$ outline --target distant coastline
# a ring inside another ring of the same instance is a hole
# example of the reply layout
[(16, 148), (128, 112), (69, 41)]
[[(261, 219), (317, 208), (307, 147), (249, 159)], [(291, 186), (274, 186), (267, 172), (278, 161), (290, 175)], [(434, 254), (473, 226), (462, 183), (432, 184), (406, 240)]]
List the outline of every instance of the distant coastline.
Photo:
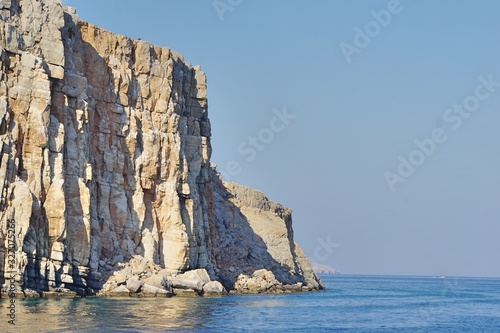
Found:
[(324, 264), (314, 263), (316, 262), (311, 262), (311, 265), (313, 270), (316, 274), (333, 275), (337, 275), (341, 273), (333, 267)]

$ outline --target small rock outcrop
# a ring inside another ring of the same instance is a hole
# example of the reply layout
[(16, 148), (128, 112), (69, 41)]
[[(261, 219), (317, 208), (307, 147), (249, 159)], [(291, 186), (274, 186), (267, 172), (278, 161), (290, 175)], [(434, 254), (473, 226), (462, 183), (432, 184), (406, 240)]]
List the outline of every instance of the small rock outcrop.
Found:
[(291, 290), (321, 290), (324, 286), (293, 239), (291, 210), (268, 199), (262, 193), (236, 184), (223, 182), (211, 162), (211, 128), (208, 116), (207, 83), (201, 68), (185, 62), (183, 56), (169, 49), (109, 32), (79, 19), (74, 9), (62, 5), (59, 0), (0, 0), (0, 223), (0, 282), (6, 295), (7, 281), (16, 281), (16, 295), (32, 296), (33, 292), (48, 295), (68, 294), (118, 296), (219, 295), (228, 292), (283, 292)]
[(218, 296), (227, 295), (227, 291), (221, 283), (217, 281), (210, 281), (203, 286), (203, 295), (206, 296)]

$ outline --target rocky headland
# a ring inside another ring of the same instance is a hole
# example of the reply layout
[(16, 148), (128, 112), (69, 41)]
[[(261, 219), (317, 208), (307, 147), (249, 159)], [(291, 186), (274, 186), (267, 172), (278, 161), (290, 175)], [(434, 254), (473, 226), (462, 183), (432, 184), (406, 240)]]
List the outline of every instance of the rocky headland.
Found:
[(0, 0), (0, 139), (2, 143), (0, 155), (0, 282), (3, 296), (25, 297), (117, 296), (223, 295), (229, 292), (246, 293), (276, 293), (321, 290), (325, 287), (312, 269), (305, 255), (293, 239), (291, 210), (271, 201), (262, 193), (237, 184), (223, 182), (211, 160), (211, 130), (208, 112), (206, 76), (199, 67), (185, 62), (183, 56), (169, 49), (109, 32), (79, 19), (74, 9), (62, 5), (59, 0)]

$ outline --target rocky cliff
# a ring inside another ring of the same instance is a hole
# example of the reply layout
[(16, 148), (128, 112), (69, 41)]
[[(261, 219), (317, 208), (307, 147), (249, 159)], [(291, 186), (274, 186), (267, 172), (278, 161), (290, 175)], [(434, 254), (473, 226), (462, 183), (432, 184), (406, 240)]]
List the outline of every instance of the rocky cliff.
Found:
[[(223, 183), (210, 161), (211, 151), (206, 78), (199, 66), (192, 66), (174, 51), (111, 33), (79, 19), (73, 9), (64, 6), (57, 0), (0, 0), (0, 139), (2, 143), (0, 158), (1, 220), (0, 247), (0, 283), (5, 283), (12, 275), (21, 290), (49, 291), (63, 288), (83, 294), (92, 294), (107, 286), (118, 287), (127, 281), (118, 281), (117, 276), (131, 263), (137, 262), (127, 278), (145, 279), (160, 272), (167, 277), (197, 269), (205, 269), (211, 280), (220, 281), (227, 289), (242, 292), (261, 292), (294, 289), (315, 290), (323, 288), (299, 247), (293, 241), (291, 211), (267, 199), (262, 193), (234, 184)], [(15, 223), (15, 238), (7, 229), (13, 225), (7, 220)]]

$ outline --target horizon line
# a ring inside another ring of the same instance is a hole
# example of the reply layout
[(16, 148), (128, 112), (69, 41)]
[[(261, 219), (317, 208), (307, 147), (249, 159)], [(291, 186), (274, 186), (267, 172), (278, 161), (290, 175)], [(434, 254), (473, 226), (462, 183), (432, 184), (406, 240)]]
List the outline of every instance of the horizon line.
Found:
[(317, 275), (340, 276), (349, 276), (372, 277), (397, 277), (420, 278), (428, 278), (447, 279), (451, 278), (474, 279), (500, 279), (500, 276), (464, 276), (456, 275), (458, 276), (452, 275), (419, 275), (397, 274), (355, 274), (338, 272), (335, 274), (326, 274), (320, 273)]

